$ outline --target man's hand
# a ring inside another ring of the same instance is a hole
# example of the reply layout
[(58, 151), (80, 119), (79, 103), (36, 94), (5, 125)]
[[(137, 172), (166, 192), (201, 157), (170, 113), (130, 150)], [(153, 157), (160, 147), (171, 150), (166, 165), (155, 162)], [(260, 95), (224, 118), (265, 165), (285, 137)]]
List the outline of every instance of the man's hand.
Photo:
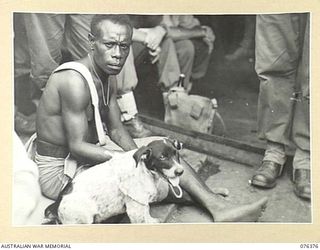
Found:
[(166, 34), (166, 30), (161, 26), (156, 26), (156, 27), (148, 29), (146, 29), (147, 37), (146, 35), (145, 42), (146, 46), (150, 49), (154, 51), (159, 47), (161, 42)]
[(216, 38), (212, 30), (209, 26), (201, 26), (203, 30), (204, 28), (205, 32), (205, 36), (209, 41), (214, 42)]
[(216, 37), (215, 36), (212, 30), (209, 26), (201, 26), (202, 28), (205, 32), (205, 38), (204, 36), (203, 40), (208, 46), (208, 53), (211, 54), (213, 50), (214, 46), (214, 42)]
[(151, 62), (152, 64), (156, 63), (159, 59), (160, 57), (161, 49), (162, 48), (158, 47), (154, 50), (149, 49), (149, 54), (150, 54), (152, 58)]
[(211, 54), (214, 48), (214, 46), (213, 42), (212, 42), (208, 39), (206, 38), (207, 37), (203, 38), (203, 41), (207, 44), (208, 48), (208, 54)]

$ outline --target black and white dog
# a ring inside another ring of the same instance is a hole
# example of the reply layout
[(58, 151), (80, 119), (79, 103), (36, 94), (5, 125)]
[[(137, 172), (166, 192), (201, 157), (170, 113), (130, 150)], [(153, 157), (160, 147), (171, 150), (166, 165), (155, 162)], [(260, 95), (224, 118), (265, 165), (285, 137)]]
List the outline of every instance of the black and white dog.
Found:
[(132, 223), (159, 223), (159, 220), (150, 216), (149, 203), (163, 200), (167, 195), (169, 186), (178, 188), (180, 194), (175, 196), (183, 195), (179, 183), (179, 178), (183, 173), (184, 169), (180, 163), (179, 152), (183, 145), (177, 141), (165, 138), (165, 139), (154, 141), (136, 150), (122, 153), (116, 153), (112, 159), (104, 163), (92, 167), (76, 176), (73, 181), (66, 186), (55, 203), (52, 204), (45, 210), (46, 220), (45, 224), (84, 224), (99, 223), (113, 216), (126, 213)]

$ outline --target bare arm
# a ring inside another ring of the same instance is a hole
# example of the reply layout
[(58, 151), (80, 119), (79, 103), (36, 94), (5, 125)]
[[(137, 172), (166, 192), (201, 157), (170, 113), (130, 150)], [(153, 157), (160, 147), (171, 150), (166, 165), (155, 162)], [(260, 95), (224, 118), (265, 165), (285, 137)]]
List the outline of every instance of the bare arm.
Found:
[(111, 158), (111, 153), (102, 147), (88, 142), (88, 122), (86, 112), (86, 110), (90, 102), (90, 95), (88, 87), (80, 75), (74, 72), (67, 72), (68, 75), (67, 80), (60, 85), (59, 93), (61, 102), (61, 108), (63, 124), (66, 132), (66, 135), (70, 152), (75, 159), (91, 164), (96, 164), (107, 161)]
[(202, 38), (203, 40), (207, 45), (209, 49), (208, 53), (210, 54), (212, 52), (213, 48), (213, 44), (215, 40), (215, 36), (211, 28), (207, 26), (196, 26), (195, 28), (189, 29), (181, 27), (168, 27), (168, 36), (174, 40), (175, 41), (177, 41), (187, 39), (198, 38)]
[(128, 151), (137, 148), (137, 146), (133, 140), (132, 138), (124, 127), (121, 121), (120, 115), (120, 111), (116, 98), (116, 82), (110, 82), (111, 86), (110, 87), (110, 93), (109, 108), (107, 112), (106, 113), (106, 117), (102, 117), (107, 126), (110, 138), (125, 151)]
[(146, 43), (145, 42), (146, 39), (147, 33), (141, 30), (134, 28), (133, 29), (133, 35), (132, 40), (136, 42)]
[[(160, 56), (161, 51), (160, 44), (163, 38), (165, 33), (164, 29), (159, 26), (155, 26), (157, 27), (151, 28), (133, 29), (133, 41), (143, 43), (148, 49), (150, 55), (152, 59), (151, 63), (153, 64), (157, 62)], [(160, 27), (160, 32), (156, 31)]]
[(181, 27), (168, 27), (168, 33), (167, 35), (175, 41), (188, 39), (195, 38), (204, 38), (206, 35), (206, 33), (204, 29), (200, 26), (196, 26), (195, 28), (189, 29)]

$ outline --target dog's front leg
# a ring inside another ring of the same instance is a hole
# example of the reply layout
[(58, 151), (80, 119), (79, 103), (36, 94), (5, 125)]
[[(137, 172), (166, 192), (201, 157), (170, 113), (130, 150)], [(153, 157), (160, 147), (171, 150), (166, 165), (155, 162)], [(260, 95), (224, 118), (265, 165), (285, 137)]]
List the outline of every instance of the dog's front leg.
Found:
[(131, 223), (160, 223), (160, 220), (155, 218), (151, 217), (150, 213), (150, 209), (149, 204), (142, 204), (130, 198), (128, 198), (126, 204), (126, 211), (127, 213)]

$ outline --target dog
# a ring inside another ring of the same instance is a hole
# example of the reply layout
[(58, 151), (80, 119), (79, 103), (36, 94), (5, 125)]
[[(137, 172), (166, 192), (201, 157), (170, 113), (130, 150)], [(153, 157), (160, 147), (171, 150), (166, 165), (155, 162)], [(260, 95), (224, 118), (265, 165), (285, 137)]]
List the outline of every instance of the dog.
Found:
[(182, 148), (182, 144), (175, 140), (165, 138), (162, 140), (156, 140), (141, 148), (123, 153), (117, 153), (108, 161), (90, 168), (84, 171), (78, 175), (64, 188), (56, 202), (47, 207), (45, 213), (46, 221), (42, 224), (86, 224), (101, 223), (109, 218), (126, 212), (129, 218), (131, 223), (160, 223), (159, 219), (151, 217), (149, 203), (163, 200), (168, 195), (168, 185), (174, 191), (174, 187), (178, 188), (179, 194), (175, 193), (179, 199), (182, 195), (182, 191), (179, 185), (179, 178), (183, 173), (184, 169), (180, 163), (179, 152)]

